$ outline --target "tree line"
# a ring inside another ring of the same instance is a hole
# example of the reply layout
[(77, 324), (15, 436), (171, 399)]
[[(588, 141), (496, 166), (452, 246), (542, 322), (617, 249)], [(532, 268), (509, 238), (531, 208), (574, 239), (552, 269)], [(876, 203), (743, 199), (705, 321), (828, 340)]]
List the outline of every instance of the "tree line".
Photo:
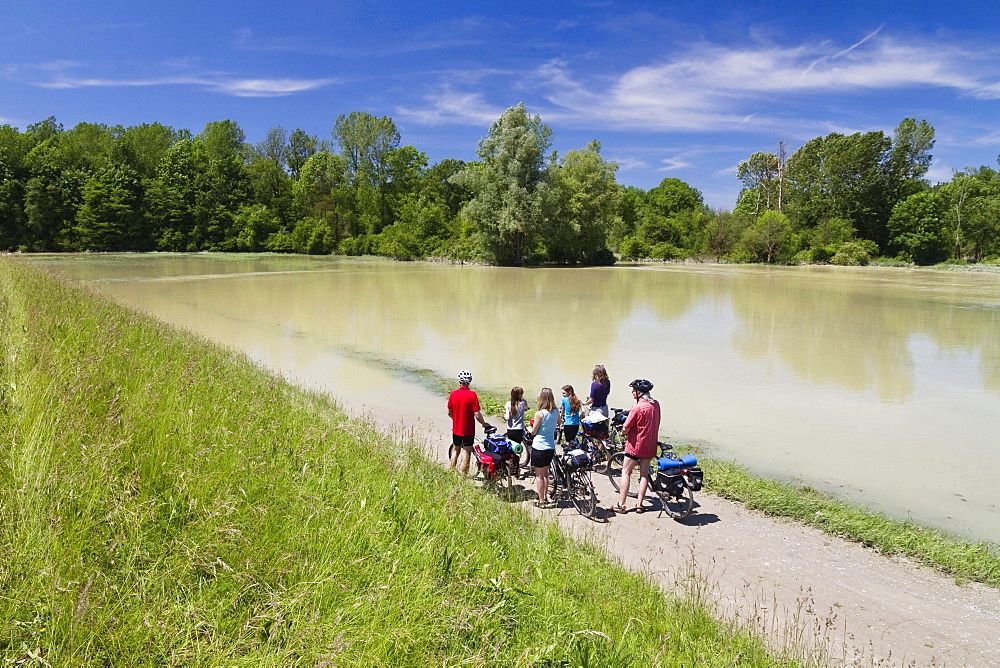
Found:
[(358, 112), (337, 116), (328, 139), (275, 126), (259, 144), (249, 144), (239, 125), (230, 120), (208, 123), (199, 135), (155, 123), (129, 127), (82, 123), (68, 130), (51, 117), (24, 129), (0, 125), (0, 249), (12, 251), (265, 251), (320, 254), (374, 254), (406, 259), (432, 256), (506, 264), (611, 264), (617, 260), (705, 258), (724, 261), (787, 263), (803, 261), (861, 265), (880, 255), (921, 263), (986, 260), (1000, 256), (1000, 172), (985, 166), (956, 172), (950, 182), (931, 187), (926, 180), (935, 131), (927, 122), (904, 118), (891, 138), (881, 132), (819, 136), (788, 156), (781, 141), (775, 152), (756, 152), (738, 165), (737, 176), (744, 186), (733, 211), (706, 208), (700, 192), (680, 179), (668, 178), (649, 191), (617, 183), (616, 164), (603, 159), (598, 141), (560, 156), (551, 150), (552, 130), (521, 104), (504, 111), (479, 143), (476, 161), (445, 159), (433, 165), (417, 147), (401, 145), (401, 134), (392, 119)]

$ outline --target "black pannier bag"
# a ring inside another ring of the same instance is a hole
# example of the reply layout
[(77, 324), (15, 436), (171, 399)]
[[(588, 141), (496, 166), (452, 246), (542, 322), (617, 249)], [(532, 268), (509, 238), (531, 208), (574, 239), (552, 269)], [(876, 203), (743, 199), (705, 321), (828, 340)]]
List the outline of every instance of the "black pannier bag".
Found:
[(690, 478), (693, 491), (701, 491), (703, 487), (703, 472), (701, 468), (695, 467), (689, 469)]

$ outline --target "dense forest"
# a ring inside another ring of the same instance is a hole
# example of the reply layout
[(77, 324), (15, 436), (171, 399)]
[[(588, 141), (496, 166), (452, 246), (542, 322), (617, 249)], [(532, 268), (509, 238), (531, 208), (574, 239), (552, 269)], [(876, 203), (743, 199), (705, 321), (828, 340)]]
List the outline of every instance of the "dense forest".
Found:
[(374, 254), (400, 258), (439, 257), (507, 264), (610, 264), (619, 259), (701, 259), (736, 262), (865, 264), (879, 256), (919, 263), (1000, 261), (1000, 172), (986, 166), (957, 171), (950, 182), (932, 186), (926, 181), (935, 131), (927, 122), (904, 118), (890, 138), (882, 131), (817, 137), (789, 155), (780, 141), (775, 152), (756, 152), (738, 165), (737, 176), (744, 186), (733, 211), (710, 210), (697, 189), (672, 177), (647, 191), (616, 182), (617, 165), (602, 158), (598, 141), (560, 156), (551, 150), (552, 130), (520, 103), (497, 118), (477, 147), (478, 161), (443, 160), (433, 165), (417, 147), (400, 145), (400, 132), (390, 118), (355, 112), (337, 117), (328, 139), (275, 126), (259, 144), (247, 144), (244, 132), (231, 120), (208, 123), (199, 135), (155, 123), (131, 127), (81, 123), (68, 130), (51, 117), (24, 129), (0, 125), (0, 251), (266, 251), (321, 254)]

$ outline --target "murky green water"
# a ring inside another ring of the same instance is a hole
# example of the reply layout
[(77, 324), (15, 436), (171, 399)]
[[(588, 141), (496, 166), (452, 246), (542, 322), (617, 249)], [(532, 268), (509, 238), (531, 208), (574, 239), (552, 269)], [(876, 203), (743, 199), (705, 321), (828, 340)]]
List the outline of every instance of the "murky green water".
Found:
[(448, 429), (442, 400), (413, 381), (360, 361), (366, 352), (451, 376), (461, 368), (473, 369), (477, 386), (501, 390), (521, 384), (532, 397), (540, 387), (571, 383), (584, 392), (594, 363), (605, 363), (613, 380), (612, 406), (628, 404), (627, 384), (633, 377), (649, 377), (664, 408), (663, 436), (677, 441), (701, 443), (708, 453), (741, 461), (760, 474), (799, 481), (898, 516), (1000, 543), (1000, 274), (868, 268), (782, 268), (679, 265), (585, 269), (515, 269), (327, 258), (191, 255), (37, 256), (31, 260), (95, 285), (114, 298), (241, 350), (303, 383), (327, 389), (353, 408), (370, 411), (384, 422)]

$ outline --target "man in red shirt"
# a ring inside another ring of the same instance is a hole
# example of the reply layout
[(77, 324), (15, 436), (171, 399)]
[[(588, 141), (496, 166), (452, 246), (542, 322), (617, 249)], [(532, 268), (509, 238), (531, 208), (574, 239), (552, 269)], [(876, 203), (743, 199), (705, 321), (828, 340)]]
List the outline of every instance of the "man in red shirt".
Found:
[(460, 469), (463, 475), (468, 475), (475, 437), (475, 422), (477, 421), (485, 428), (487, 424), (481, 412), (477, 394), (468, 387), (472, 381), (472, 373), (467, 370), (461, 370), (458, 375), (459, 387), (449, 395), (448, 404), (448, 414), (453, 420), (453, 446), (449, 469), (454, 469), (458, 463), (459, 453), (463, 455)]
[(657, 453), (660, 422), (660, 405), (650, 394), (653, 384), (646, 379), (636, 379), (630, 385), (636, 404), (630, 411), (623, 427), (626, 440), (625, 455), (622, 467), (620, 498), (618, 505), (610, 506), (607, 510), (621, 513), (628, 512), (625, 507), (633, 471), (638, 465), (640, 478), (637, 503), (633, 511), (639, 513), (644, 512), (643, 502), (650, 482), (650, 461)]

